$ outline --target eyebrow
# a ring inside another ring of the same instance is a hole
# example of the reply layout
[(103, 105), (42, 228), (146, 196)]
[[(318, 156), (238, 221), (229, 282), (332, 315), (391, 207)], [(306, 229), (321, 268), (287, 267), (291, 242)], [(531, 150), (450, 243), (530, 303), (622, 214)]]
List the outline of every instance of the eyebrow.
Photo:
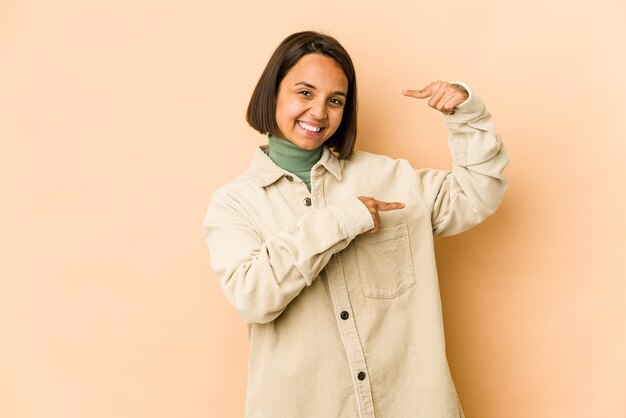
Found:
[[(295, 86), (300, 85), (302, 85), (311, 89), (316, 90), (316, 87), (313, 85), (304, 81), (299, 82), (294, 84)], [(347, 94), (345, 92), (341, 91), (336, 91), (331, 94), (338, 95), (340, 95), (346, 97), (347, 97)]]

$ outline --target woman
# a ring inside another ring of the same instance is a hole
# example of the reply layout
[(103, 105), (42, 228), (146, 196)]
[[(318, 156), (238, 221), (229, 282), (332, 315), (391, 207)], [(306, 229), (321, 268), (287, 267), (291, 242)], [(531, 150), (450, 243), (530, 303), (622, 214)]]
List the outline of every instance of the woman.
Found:
[(204, 223), (212, 265), (224, 293), (248, 325), (250, 351), (246, 417), (463, 417), (447, 363), (433, 237), (456, 234), (474, 226), (496, 210), (507, 186), (502, 173), (508, 159), (482, 101), (462, 83), (433, 82), (421, 90), (405, 90), (405, 96), (428, 100), (429, 105), (445, 114), (454, 166), (451, 172), (429, 169), (415, 170), (405, 161), (353, 150), (356, 137), (357, 89), (354, 69), (349, 55), (334, 38), (314, 32), (300, 32), (287, 37), (274, 52), (254, 91), (246, 115), (250, 126), (268, 136), (268, 145), (256, 149), (251, 166), (239, 177), (214, 193)]

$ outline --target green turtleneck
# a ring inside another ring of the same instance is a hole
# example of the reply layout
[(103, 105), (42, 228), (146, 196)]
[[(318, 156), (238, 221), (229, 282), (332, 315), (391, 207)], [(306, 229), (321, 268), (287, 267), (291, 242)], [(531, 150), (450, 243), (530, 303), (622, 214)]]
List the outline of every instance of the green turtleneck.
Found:
[(303, 180), (310, 192), (311, 188), (310, 182), (311, 170), (314, 164), (318, 162), (322, 155), (323, 145), (313, 150), (306, 150), (301, 148), (289, 141), (276, 136), (269, 135), (269, 156), (271, 160), (281, 168), (294, 174), (302, 180)]

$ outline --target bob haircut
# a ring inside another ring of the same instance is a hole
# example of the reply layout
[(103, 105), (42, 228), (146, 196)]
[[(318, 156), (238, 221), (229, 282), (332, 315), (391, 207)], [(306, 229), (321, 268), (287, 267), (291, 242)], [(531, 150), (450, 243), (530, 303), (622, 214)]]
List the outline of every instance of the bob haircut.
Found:
[(305, 31), (292, 34), (283, 40), (274, 52), (264, 70), (252, 94), (247, 110), (246, 119), (251, 127), (263, 134), (277, 135), (279, 131), (276, 120), (276, 98), (280, 84), (290, 69), (305, 55), (314, 53), (330, 57), (340, 65), (348, 81), (348, 90), (341, 122), (335, 133), (324, 143), (338, 154), (338, 159), (349, 159), (353, 154), (357, 131), (357, 90), (355, 70), (352, 61), (347, 52), (338, 41), (327, 35), (311, 31)]

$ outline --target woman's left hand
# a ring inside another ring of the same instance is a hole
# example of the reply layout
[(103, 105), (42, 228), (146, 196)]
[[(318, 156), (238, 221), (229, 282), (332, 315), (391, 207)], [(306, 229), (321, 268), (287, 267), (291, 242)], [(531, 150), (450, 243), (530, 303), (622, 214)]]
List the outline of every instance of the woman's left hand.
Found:
[(421, 99), (430, 98), (428, 105), (440, 111), (445, 114), (454, 114), (456, 106), (464, 102), (469, 96), (467, 92), (458, 86), (442, 81), (438, 81), (427, 84), (424, 88), (418, 90), (403, 90), (402, 94), (406, 96)]

